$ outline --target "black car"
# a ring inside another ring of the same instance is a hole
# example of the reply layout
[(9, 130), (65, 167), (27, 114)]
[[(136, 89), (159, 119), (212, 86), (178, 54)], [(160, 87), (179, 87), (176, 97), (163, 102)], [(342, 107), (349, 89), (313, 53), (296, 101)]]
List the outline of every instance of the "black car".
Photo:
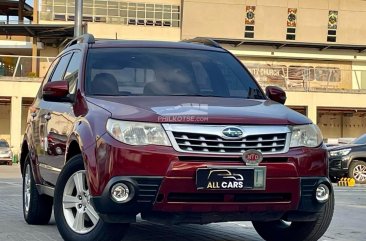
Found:
[(349, 144), (342, 145), (338, 146), (333, 146), (328, 148), (329, 156), (329, 174), (332, 180), (335, 181), (342, 177), (348, 177), (356, 179), (356, 183), (366, 184), (366, 133)]

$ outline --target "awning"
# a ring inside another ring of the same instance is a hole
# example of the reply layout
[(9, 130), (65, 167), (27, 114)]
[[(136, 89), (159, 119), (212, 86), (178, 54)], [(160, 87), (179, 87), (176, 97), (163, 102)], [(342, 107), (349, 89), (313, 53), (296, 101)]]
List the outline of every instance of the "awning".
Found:
[(304, 42), (286, 41), (275, 41), (265, 40), (243, 39), (234, 39), (216, 38), (212, 38), (215, 42), (222, 44), (229, 44), (237, 47), (242, 45), (247, 46), (269, 46), (277, 48), (275, 49), (280, 49), (286, 47), (310, 48), (317, 49), (321, 51), (327, 49), (350, 50), (354, 50), (360, 52), (366, 51), (366, 45), (357, 45), (329, 43), (308, 43)]
[(74, 34), (74, 24), (4, 24), (0, 26), (0, 35), (13, 36), (23, 36), (36, 37), (42, 42), (46, 44), (59, 44), (64, 41), (68, 39), (72, 39)]

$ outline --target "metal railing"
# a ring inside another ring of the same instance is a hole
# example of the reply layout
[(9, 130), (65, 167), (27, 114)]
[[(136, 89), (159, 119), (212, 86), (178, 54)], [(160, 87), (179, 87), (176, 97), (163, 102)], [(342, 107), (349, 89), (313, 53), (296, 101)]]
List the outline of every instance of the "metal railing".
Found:
[(359, 70), (343, 69), (332, 67), (326, 67), (320, 66), (315, 67), (293, 66), (269, 66), (258, 64), (259, 65), (251, 64), (246, 64), (246, 66), (262, 87), (265, 87), (271, 85), (275, 85), (289, 90), (310, 91), (333, 92), (366, 92), (366, 70)]
[(22, 20), (24, 21), (14, 20), (15, 19), (8, 20), (3, 18), (1, 19), (0, 17), (0, 25), (9, 24), (9, 25), (12, 24), (14, 25), (19, 24), (32, 24), (32, 21), (27, 19)]
[(42, 57), (24, 56), (4, 55), (0, 55), (0, 77), (2, 78), (6, 77), (7, 78), (15, 78), (19, 77), (24, 78), (43, 78), (47, 72), (48, 69), (52, 62), (56, 58), (52, 57)]

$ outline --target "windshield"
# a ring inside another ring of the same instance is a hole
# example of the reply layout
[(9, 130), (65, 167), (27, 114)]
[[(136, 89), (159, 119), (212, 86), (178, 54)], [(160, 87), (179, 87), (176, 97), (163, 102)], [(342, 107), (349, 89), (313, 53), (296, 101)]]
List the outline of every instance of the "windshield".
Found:
[(9, 147), (8, 143), (5, 141), (0, 141), (0, 147), (5, 148), (3, 147), (8, 148)]
[(366, 144), (366, 134), (365, 134), (363, 135), (362, 135), (356, 139), (351, 143), (355, 144)]
[(248, 73), (237, 60), (228, 53), (212, 51), (162, 48), (98, 48), (92, 49), (88, 52), (86, 74), (86, 93), (89, 95), (97, 95), (120, 96), (130, 95), (139, 96), (172, 96), (176, 95), (191, 96), (205, 96), (234, 97), (256, 99), (264, 99), (263, 94), (256, 83)]

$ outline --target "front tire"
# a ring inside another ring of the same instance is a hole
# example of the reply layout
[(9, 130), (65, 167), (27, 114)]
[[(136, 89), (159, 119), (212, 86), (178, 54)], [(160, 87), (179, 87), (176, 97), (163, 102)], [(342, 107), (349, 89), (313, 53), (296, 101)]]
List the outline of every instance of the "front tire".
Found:
[(99, 216), (99, 215), (94, 209), (90, 202), (90, 197), (88, 185), (82, 157), (81, 155), (76, 155), (70, 159), (61, 172), (58, 179), (55, 190), (54, 205), (55, 220), (59, 231), (64, 240), (71, 241), (88, 241), (92, 240), (99, 241), (121, 241), (128, 228), (128, 224), (113, 224), (104, 222)]
[(362, 184), (366, 184), (366, 162), (363, 161), (353, 160), (349, 167), (349, 172), (348, 176), (351, 178), (354, 178), (356, 183)]
[(328, 228), (332, 219), (334, 210), (334, 198), (333, 193), (330, 198), (326, 204), (322, 207), (319, 213), (318, 219), (314, 221), (294, 222), (289, 223), (282, 220), (273, 221), (269, 222), (253, 222), (253, 225), (257, 232), (264, 240), (269, 241), (294, 241), (292, 240), (301, 241), (316, 241), (321, 238)]
[(31, 166), (30, 161), (29, 154), (26, 158), (23, 173), (23, 189), (22, 187), (23, 193), (23, 213), (25, 221), (29, 224), (36, 225), (48, 224), (52, 213), (52, 207), (53, 201), (51, 197), (44, 195), (40, 195), (36, 187), (36, 183), (35, 183)]

